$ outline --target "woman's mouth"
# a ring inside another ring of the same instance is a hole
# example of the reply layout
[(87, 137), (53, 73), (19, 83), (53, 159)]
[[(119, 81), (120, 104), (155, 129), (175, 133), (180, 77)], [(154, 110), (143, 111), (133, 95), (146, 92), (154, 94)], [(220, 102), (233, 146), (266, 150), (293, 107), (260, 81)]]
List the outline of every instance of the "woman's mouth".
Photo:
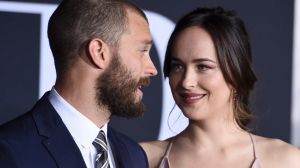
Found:
[(192, 104), (196, 103), (201, 100), (205, 95), (206, 97), (206, 94), (189, 93), (188, 93), (183, 93), (179, 95), (182, 97), (184, 103), (188, 104)]

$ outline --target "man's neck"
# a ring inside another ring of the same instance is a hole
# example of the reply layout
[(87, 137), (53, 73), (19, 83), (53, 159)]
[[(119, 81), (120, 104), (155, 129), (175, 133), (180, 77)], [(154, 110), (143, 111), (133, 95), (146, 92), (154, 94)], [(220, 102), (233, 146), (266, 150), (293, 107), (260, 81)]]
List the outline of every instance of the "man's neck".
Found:
[(54, 87), (60, 96), (77, 110), (82, 114), (92, 121), (92, 122), (100, 128), (102, 126), (109, 121), (110, 117), (110, 112), (106, 109), (108, 108), (102, 108), (97, 104), (95, 94), (96, 90), (87, 88), (94, 88), (92, 87), (85, 87), (84, 84), (79, 85), (77, 83), (76, 86), (72, 83), (69, 83), (61, 84), (57, 83)]

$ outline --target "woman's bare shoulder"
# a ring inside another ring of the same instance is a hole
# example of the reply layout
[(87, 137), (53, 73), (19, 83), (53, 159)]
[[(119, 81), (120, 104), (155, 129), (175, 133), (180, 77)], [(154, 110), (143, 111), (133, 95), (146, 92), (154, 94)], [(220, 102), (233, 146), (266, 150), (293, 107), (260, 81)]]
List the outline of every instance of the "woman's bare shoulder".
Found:
[(149, 166), (150, 168), (155, 167), (156, 167), (160, 164), (159, 163), (163, 157), (167, 148), (168, 144), (169, 144), (169, 140), (159, 141), (160, 140), (156, 141), (152, 141), (144, 142), (139, 143), (142, 147), (146, 153), (146, 154), (148, 158)]
[(155, 155), (156, 156), (158, 155), (162, 157), (164, 154), (169, 143), (169, 140), (160, 141), (159, 140), (155, 141), (141, 142), (140, 144), (145, 151), (147, 155), (151, 156)]
[(261, 161), (263, 166), (261, 167), (280, 167), (299, 168), (300, 166), (300, 149), (279, 139), (275, 139), (258, 136), (256, 136), (255, 135), (258, 148), (258, 157), (259, 157)]
[(156, 140), (158, 141), (153, 141), (141, 142), (139, 143), (142, 147), (149, 148), (157, 150), (160, 150), (167, 146), (169, 142), (169, 140), (163, 140), (165, 141)]

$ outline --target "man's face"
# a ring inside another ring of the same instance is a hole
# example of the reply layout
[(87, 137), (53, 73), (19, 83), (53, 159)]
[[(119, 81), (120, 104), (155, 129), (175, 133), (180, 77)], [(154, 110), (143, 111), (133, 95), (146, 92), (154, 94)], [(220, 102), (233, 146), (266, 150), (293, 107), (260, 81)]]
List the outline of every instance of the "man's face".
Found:
[(146, 20), (141, 16), (127, 9), (128, 23), (127, 29), (120, 38), (117, 49), (115, 49), (109, 68), (99, 77), (97, 86), (98, 92), (97, 94), (98, 104), (107, 106), (113, 116), (114, 115), (130, 118), (141, 116), (144, 110), (142, 100), (143, 93), (141, 89), (144, 86), (148, 86), (150, 82), (149, 77), (157, 74), (157, 71), (151, 59), (149, 54), (152, 42), (149, 26)]
[(137, 100), (137, 89), (140, 89), (141, 86), (147, 86), (151, 83), (149, 77), (141, 78), (136, 78), (132, 76), (132, 72), (128, 70), (124, 64), (120, 62), (120, 57), (117, 53), (113, 57), (109, 67), (103, 75), (98, 78), (97, 91), (97, 100), (99, 105), (102, 106), (102, 105), (106, 106), (112, 115), (129, 118), (138, 117), (143, 116), (144, 106), (141, 100)]

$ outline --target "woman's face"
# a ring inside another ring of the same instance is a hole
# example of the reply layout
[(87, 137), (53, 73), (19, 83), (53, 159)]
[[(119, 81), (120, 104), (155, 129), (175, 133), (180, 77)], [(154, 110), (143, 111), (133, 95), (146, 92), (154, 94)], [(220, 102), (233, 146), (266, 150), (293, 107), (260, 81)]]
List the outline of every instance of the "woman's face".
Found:
[(225, 81), (218, 63), (215, 47), (211, 37), (204, 29), (193, 26), (185, 29), (178, 35), (173, 46), (171, 59), (169, 81), (172, 93), (176, 103), (183, 112), (185, 116), (191, 120), (200, 120), (227, 116), (232, 108), (231, 97), (231, 92), (229, 87)]

